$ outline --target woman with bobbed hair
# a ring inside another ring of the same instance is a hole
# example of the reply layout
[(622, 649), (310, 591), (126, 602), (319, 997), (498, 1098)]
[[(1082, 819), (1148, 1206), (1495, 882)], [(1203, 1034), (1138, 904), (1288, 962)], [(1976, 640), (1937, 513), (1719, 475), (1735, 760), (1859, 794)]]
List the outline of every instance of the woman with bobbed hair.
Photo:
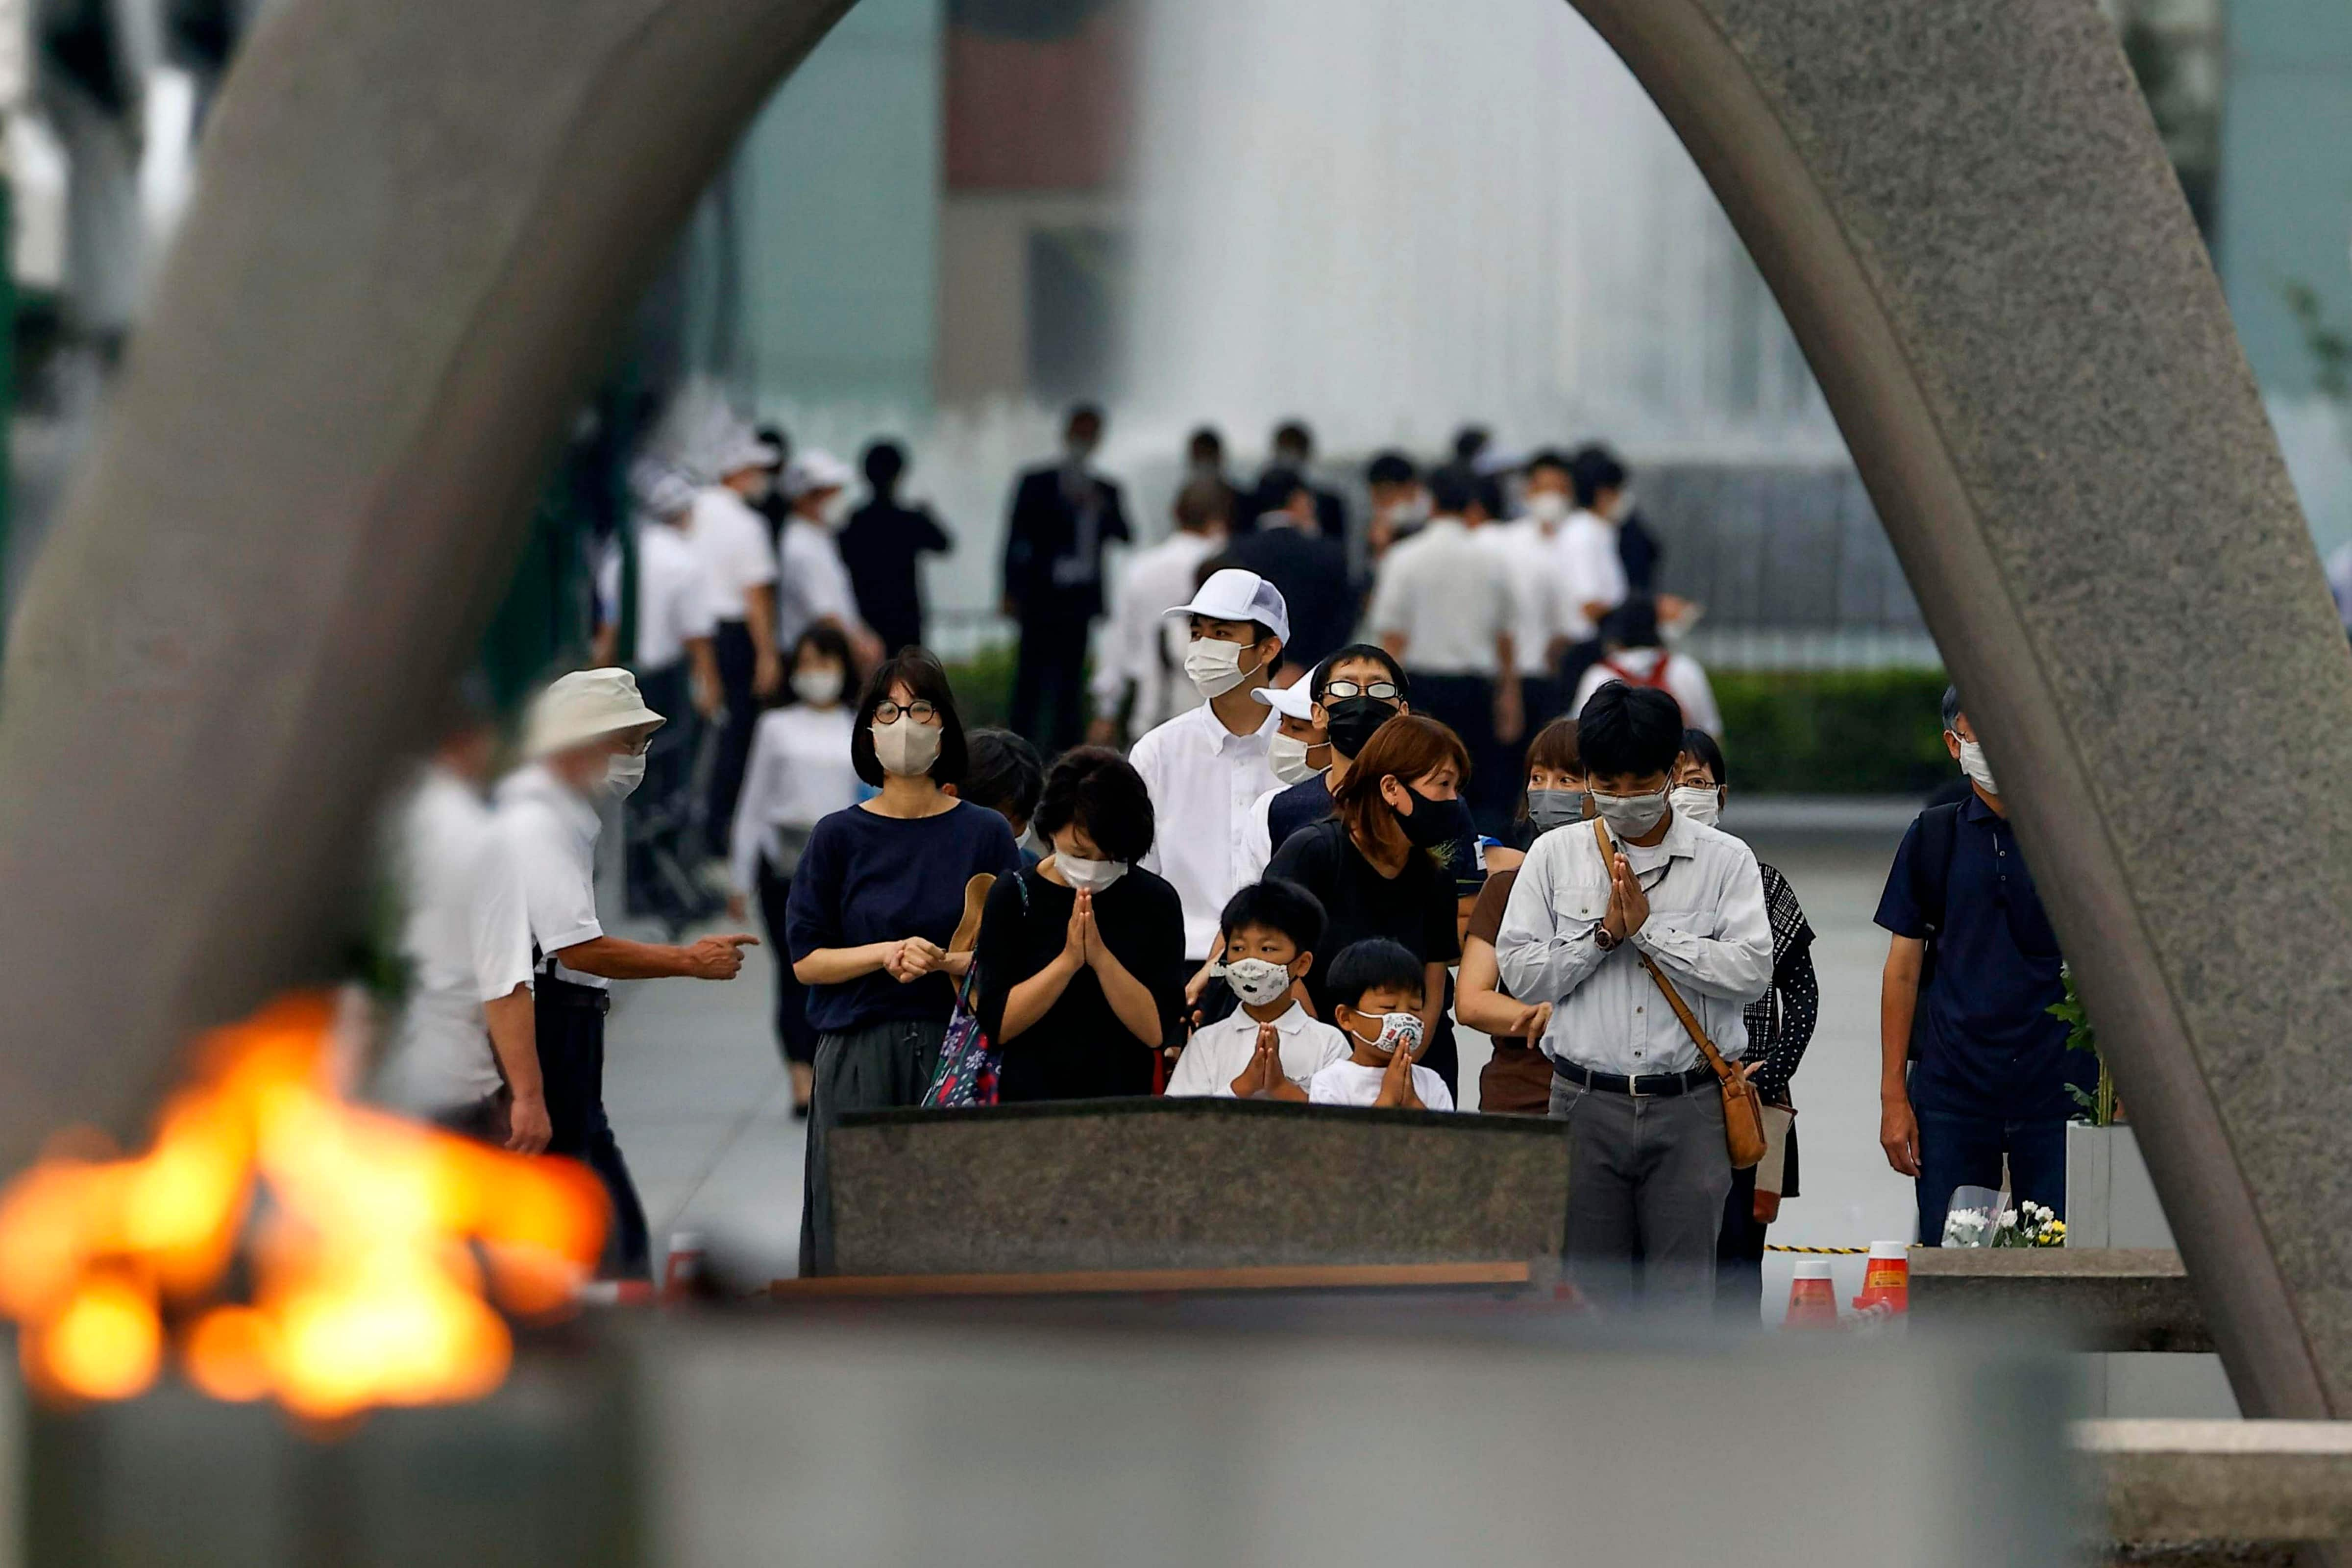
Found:
[(978, 1018), (1001, 1054), (998, 1099), (1008, 1101), (1145, 1095), (1155, 1091), (1162, 1046), (1179, 1040), (1186, 969), (1181, 901), (1171, 884), (1138, 864), (1151, 849), (1155, 828), (1152, 804), (1139, 773), (1116, 751), (1087, 746), (1066, 752), (1049, 772), (1032, 822), (1053, 852), (1021, 877), (1000, 879), (989, 899), (978, 946)]
[(1325, 954), (1337, 954), (1360, 941), (1384, 937), (1400, 942), (1423, 962), (1427, 976), (1422, 1016), (1428, 1046), (1418, 1059), (1456, 1091), (1457, 1058), (1450, 1012), (1451, 983), (1445, 971), (1460, 955), (1455, 860), (1475, 851), (1475, 835), (1461, 795), (1471, 772), (1466, 750), (1453, 730), (1432, 719), (1410, 713), (1388, 720), (1365, 745), (1334, 795), (1334, 816), (1293, 834), (1275, 855), (1265, 875), (1302, 885), (1323, 903), (1329, 920), (1305, 983), (1317, 1016), (1329, 1022), (1332, 998), (1325, 991)]
[(785, 915), (787, 952), (796, 978), (807, 988), (805, 1016), (816, 1032), (801, 1258), (803, 1275), (832, 1272), (833, 1260), (826, 1149), (830, 1131), (844, 1111), (918, 1105), (933, 1077), (953, 1004), (951, 983), (970, 967), (970, 955), (947, 952), (961, 917), (966, 883), (977, 874), (1012, 878), (1023, 864), (1010, 827), (998, 813), (958, 800), (946, 787), (961, 784), (967, 762), (965, 737), (946, 674), (933, 655), (915, 647), (885, 661), (872, 676), (851, 727), (848, 750), (857, 777), (880, 790), (876, 797), (825, 816), (813, 828), (793, 873)]

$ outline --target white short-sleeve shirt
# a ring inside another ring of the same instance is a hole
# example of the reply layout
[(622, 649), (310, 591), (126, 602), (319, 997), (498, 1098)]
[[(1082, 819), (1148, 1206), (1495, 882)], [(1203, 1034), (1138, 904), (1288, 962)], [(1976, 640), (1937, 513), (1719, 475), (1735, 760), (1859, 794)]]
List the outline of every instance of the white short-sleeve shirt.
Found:
[[(1259, 1023), (1239, 1009), (1227, 1017), (1197, 1031), (1179, 1060), (1166, 1090), (1168, 1096), (1234, 1098), (1232, 1083), (1250, 1065), (1255, 1052)], [(1348, 1058), (1349, 1049), (1339, 1030), (1309, 1016), (1297, 1002), (1276, 1021), (1283, 1076), (1304, 1091), (1319, 1068)]]
[(1248, 827), (1253, 803), (1279, 785), (1269, 762), (1269, 743), (1280, 719), (1269, 707), (1258, 730), (1237, 736), (1205, 705), (1171, 720), (1137, 741), (1129, 758), (1150, 795), (1156, 819), (1153, 848), (1140, 864), (1173, 885), (1182, 904), (1188, 959), (1198, 961), (1216, 950), (1223, 907), (1249, 878)]
[[(1386, 1069), (1355, 1063), (1351, 1057), (1330, 1064), (1316, 1072), (1307, 1088), (1311, 1102), (1369, 1108), (1376, 1104)], [(1417, 1065), (1412, 1069), (1415, 1090), (1426, 1110), (1453, 1112), (1454, 1105), (1444, 1080), (1431, 1068)]]
[(750, 591), (778, 582), (778, 558), (766, 521), (730, 488), (713, 485), (698, 492), (686, 533), (703, 566), (714, 610), (719, 620), (740, 621), (746, 618)]
[(821, 525), (796, 515), (782, 529), (776, 623), (779, 649), (789, 653), (807, 626), (831, 616), (845, 630), (860, 625), (851, 581), (833, 534)]
[(1497, 637), (1516, 633), (1520, 612), (1513, 569), (1501, 552), (1455, 518), (1441, 517), (1387, 552), (1377, 577), (1368, 624), (1374, 637), (1403, 636), (1402, 661), (1409, 671), (1442, 675), (1497, 676)]
[(1583, 606), (1593, 602), (1612, 609), (1628, 597), (1629, 586), (1622, 559), (1618, 528), (1589, 510), (1579, 510), (1563, 526), (1556, 541), (1567, 594), (1566, 614), (1570, 639), (1580, 642), (1597, 636), (1597, 623), (1584, 614)]
[(555, 953), (604, 934), (595, 906), (594, 853), (601, 823), (593, 805), (562, 783), (541, 764), (533, 763), (518, 770), (502, 782), (497, 793), (499, 828), (518, 868), (525, 898), (531, 941), (553, 977), (584, 986), (608, 988), (606, 978), (571, 970), (554, 960)]
[(730, 865), (732, 886), (747, 894), (755, 889), (761, 854), (777, 858), (780, 847), (779, 827), (810, 828), (826, 816), (857, 803), (861, 788), (851, 757), (853, 714), (845, 704), (819, 709), (795, 703), (763, 713), (755, 728), (730, 840)]
[(394, 863), (404, 910), (399, 950), (411, 969), (412, 985), (377, 1084), (379, 1098), (407, 1110), (427, 1114), (470, 1104), (494, 1094), (503, 1082), (488, 1034), (482, 1005), (509, 995), (531, 979), (530, 938), (522, 880), (488, 805), (469, 784), (446, 769), (433, 765), (398, 809), (392, 826)]
[[(683, 658), (688, 642), (712, 636), (719, 616), (705, 564), (685, 535), (667, 524), (640, 520), (636, 527), (637, 573), (637, 612), (634, 668), (645, 672), (667, 670)], [(617, 619), (623, 568), (617, 550), (608, 554), (599, 574), (600, 596), (609, 614)]]

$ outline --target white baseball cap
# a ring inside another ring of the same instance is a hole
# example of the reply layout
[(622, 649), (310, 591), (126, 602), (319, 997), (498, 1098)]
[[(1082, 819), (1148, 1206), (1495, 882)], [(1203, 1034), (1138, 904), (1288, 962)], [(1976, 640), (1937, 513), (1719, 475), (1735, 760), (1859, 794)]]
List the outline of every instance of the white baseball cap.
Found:
[(1314, 705), (1310, 691), (1311, 679), (1303, 678), (1286, 687), (1266, 687), (1255, 689), (1252, 694), (1257, 701), (1273, 709), (1283, 717), (1304, 722), (1311, 722)]
[(643, 458), (631, 466), (627, 482), (639, 509), (656, 518), (667, 520), (680, 516), (693, 510), (697, 492), (693, 484), (677, 468), (657, 458)]
[(606, 735), (637, 729), (661, 726), (667, 720), (645, 705), (633, 674), (624, 668), (607, 668), (571, 672), (558, 679), (538, 695), (530, 707), (525, 724), (524, 754), (533, 762)]
[(854, 472), (846, 463), (822, 448), (809, 448), (794, 455), (787, 466), (782, 478), (782, 488), (787, 499), (795, 499), (814, 490), (845, 488), (854, 479)]
[(1197, 616), (1218, 620), (1261, 623), (1287, 645), (1290, 634), (1286, 601), (1277, 588), (1255, 573), (1237, 568), (1219, 569), (1202, 583), (1191, 603), (1164, 611), (1167, 616)]

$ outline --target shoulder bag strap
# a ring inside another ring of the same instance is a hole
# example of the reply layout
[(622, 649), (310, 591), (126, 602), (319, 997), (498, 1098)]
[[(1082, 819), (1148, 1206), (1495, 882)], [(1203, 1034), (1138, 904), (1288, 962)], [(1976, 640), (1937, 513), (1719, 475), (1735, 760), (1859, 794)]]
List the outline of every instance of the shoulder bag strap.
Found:
[[(1671, 981), (1646, 952), (1634, 947), (1635, 956), (1662, 993), (1669, 1005), (1697, 1047), (1719, 1084), (1729, 1080), (1733, 1070)], [(1615, 849), (1601, 818), (1592, 818), (1596, 840), (1601, 856), (1604, 872), (1612, 871)]]

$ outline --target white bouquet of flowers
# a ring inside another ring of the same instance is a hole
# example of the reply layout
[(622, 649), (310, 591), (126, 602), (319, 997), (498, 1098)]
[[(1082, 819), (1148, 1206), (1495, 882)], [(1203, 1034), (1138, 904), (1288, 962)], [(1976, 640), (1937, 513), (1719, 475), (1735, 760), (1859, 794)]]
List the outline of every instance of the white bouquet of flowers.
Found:
[[(1965, 1186), (1956, 1189), (1948, 1205), (1941, 1245), (1952, 1248), (1983, 1247), (1998, 1245), (1994, 1238), (1999, 1234), (2003, 1212), (2000, 1193), (1979, 1186)], [(2014, 1223), (2014, 1211), (2010, 1211), (2010, 1219)]]

